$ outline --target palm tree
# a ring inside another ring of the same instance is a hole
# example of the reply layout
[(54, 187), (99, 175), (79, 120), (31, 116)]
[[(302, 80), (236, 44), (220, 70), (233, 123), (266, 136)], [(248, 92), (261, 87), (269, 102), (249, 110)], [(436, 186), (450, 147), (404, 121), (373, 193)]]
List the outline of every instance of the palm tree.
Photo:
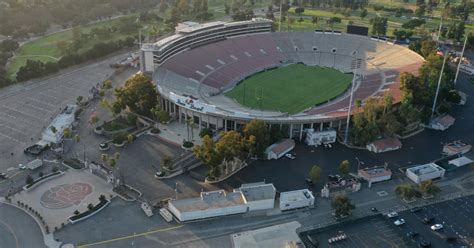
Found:
[(63, 137), (66, 138), (71, 138), (72, 134), (72, 132), (70, 128), (65, 128), (63, 131)]
[(187, 138), (190, 143), (192, 141), (194, 137), (193, 132), (194, 127), (194, 123), (193, 119), (188, 117), (186, 120), (187, 130)]

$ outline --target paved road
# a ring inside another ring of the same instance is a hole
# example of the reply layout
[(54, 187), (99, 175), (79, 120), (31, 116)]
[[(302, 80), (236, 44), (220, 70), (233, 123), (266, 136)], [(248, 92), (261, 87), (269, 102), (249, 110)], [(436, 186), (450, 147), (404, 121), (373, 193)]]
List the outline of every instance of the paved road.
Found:
[(30, 216), (24, 212), (14, 207), (10, 206), (6, 204), (0, 203), (0, 247), (11, 248), (38, 248), (45, 247), (41, 230), (37, 223)]

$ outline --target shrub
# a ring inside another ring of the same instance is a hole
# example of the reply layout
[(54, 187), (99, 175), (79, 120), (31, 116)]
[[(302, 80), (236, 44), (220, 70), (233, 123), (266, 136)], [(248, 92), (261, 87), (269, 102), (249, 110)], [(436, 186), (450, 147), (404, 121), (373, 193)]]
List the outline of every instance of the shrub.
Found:
[(184, 141), (183, 143), (183, 147), (188, 148), (190, 148), (194, 146), (193, 142), (188, 141)]
[(25, 182), (26, 180), (26, 184), (30, 184), (34, 182), (34, 180), (32, 176), (30, 175), (27, 176)]
[(122, 132), (122, 133), (115, 134), (112, 139), (112, 142), (115, 144), (121, 144), (126, 141), (127, 141), (127, 134)]
[(208, 128), (203, 128), (199, 134), (200, 137), (202, 138), (207, 135), (210, 137), (214, 136), (213, 135), (212, 129)]
[(39, 172), (38, 176), (39, 174), (39, 177), (43, 177), (44, 173), (43, 175), (43, 172)]
[(136, 125), (137, 120), (137, 116), (136, 116), (132, 114), (128, 114), (127, 116), (127, 120), (128, 124), (132, 125)]
[(79, 215), (81, 213), (77, 210), (76, 209), (73, 213), (75, 214), (73, 215)]
[(60, 170), (59, 169), (57, 166), (56, 167), (55, 165), (52, 169), (53, 174), (54, 173)]
[(92, 210), (94, 206), (93, 205), (92, 203), (89, 203), (87, 206), (88, 209), (91, 210)]

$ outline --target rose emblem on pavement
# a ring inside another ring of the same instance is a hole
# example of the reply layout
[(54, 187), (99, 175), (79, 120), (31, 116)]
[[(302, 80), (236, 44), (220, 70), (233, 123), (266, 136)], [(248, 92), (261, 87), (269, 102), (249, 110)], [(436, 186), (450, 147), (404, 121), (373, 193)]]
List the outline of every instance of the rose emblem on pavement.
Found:
[(56, 186), (46, 191), (41, 197), (41, 203), (45, 208), (54, 209), (60, 209), (69, 207), (73, 205), (77, 205), (88, 195), (92, 193), (92, 187), (90, 184), (80, 183), (75, 183), (73, 184), (65, 184)]

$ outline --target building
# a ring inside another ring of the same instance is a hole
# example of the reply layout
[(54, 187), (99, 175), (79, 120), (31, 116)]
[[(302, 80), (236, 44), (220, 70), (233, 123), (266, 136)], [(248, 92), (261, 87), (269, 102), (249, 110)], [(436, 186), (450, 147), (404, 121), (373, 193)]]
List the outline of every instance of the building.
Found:
[(428, 127), (429, 128), (436, 130), (440, 130), (443, 131), (447, 129), (455, 123), (455, 118), (447, 114), (444, 115), (440, 116), (439, 116), (433, 119), (430, 123)]
[(305, 143), (310, 146), (318, 146), (323, 144), (327, 144), (336, 142), (337, 134), (336, 135), (336, 130), (332, 129), (323, 130), (321, 131), (317, 131), (311, 128), (306, 130), (306, 134)]
[(59, 144), (62, 140), (64, 133), (64, 129), (68, 128), (71, 129), (73, 124), (75, 120), (75, 115), (78, 108), (77, 105), (71, 105), (73, 104), (65, 106), (67, 107), (61, 111), (53, 120), (49, 126), (42, 132), (42, 141), (48, 144)]
[(358, 176), (362, 179), (366, 180), (368, 183), (368, 187), (370, 188), (373, 182), (374, 183), (379, 182), (386, 181), (391, 179), (392, 173), (390, 169), (385, 166), (382, 166), (378, 167), (374, 167), (359, 169), (358, 172)]
[(298, 190), (285, 192), (281, 192), (280, 195), (280, 202), (279, 207), (281, 211), (296, 209), (300, 208), (313, 206), (314, 204), (315, 199), (311, 191), (307, 189), (302, 189), (304, 190)]
[(290, 139), (285, 139), (268, 147), (265, 151), (266, 159), (270, 160), (273, 159), (278, 159), (285, 155), (287, 153), (294, 149), (295, 145), (295, 144), (294, 140)]
[(240, 188), (233, 191), (236, 192), (240, 192), (243, 194), (245, 202), (248, 208), (248, 211), (259, 210), (270, 209), (274, 208), (276, 192), (276, 190), (273, 184), (267, 184), (263, 182), (256, 183), (242, 184)]
[(227, 193), (223, 190), (220, 190), (208, 192), (201, 192), (200, 197), (183, 199), (176, 199), (168, 201), (168, 210), (180, 221), (186, 221), (209, 218), (229, 215), (243, 213), (250, 211), (259, 210), (270, 209), (274, 208), (276, 190), (273, 184), (266, 184), (261, 182), (259, 183), (242, 184), (240, 188), (236, 189), (232, 192)]
[(401, 149), (402, 145), (402, 144), (399, 139), (395, 138), (384, 138), (386, 139), (377, 140), (367, 144), (366, 148), (370, 151), (374, 152), (375, 153), (381, 153), (396, 150)]
[(449, 156), (451, 155), (460, 154), (464, 154), (470, 151), (472, 147), (470, 144), (467, 144), (460, 141), (453, 141), (455, 142), (448, 143), (443, 146), (443, 153), (444, 153)]
[[(246, 78), (260, 72), (297, 63), (313, 66), (329, 67), (345, 73), (354, 73), (354, 67), (358, 67), (355, 79), (358, 86), (353, 93), (362, 101), (372, 96), (381, 97), (388, 93), (394, 95), (394, 104), (401, 101), (399, 77), (392, 77), (391, 73), (398, 71), (416, 72), (424, 62), (423, 57), (407, 48), (379, 39), (375, 39), (365, 36), (335, 32), (271, 32), (273, 21), (259, 18), (241, 22), (214, 22), (201, 24), (190, 22), (179, 24), (174, 34), (152, 44), (145, 44), (141, 47), (140, 56), (141, 71), (151, 75), (161, 97), (160, 107), (181, 123), (188, 119), (192, 119), (197, 129), (208, 128), (216, 132), (241, 129), (249, 120), (258, 119), (264, 121), (273, 128), (277, 127), (289, 137), (303, 142), (306, 129), (323, 130), (330, 128), (341, 131), (346, 123), (349, 98), (348, 92), (303, 110), (299, 113), (288, 113), (277, 110), (255, 109), (244, 106), (223, 94), (233, 89), (240, 82)], [(387, 78), (390, 77), (390, 85), (386, 85)], [(353, 113), (360, 110), (352, 108)]]
[(429, 164), (419, 165), (415, 166), (407, 169), (405, 175), (414, 182), (418, 184), (424, 181), (431, 180), (444, 177), (445, 171), (446, 170), (439, 166), (434, 163), (427, 163)]
[(455, 165), (453, 166), (460, 167), (473, 163), (474, 161), (467, 157), (463, 156), (462, 156), (455, 159), (449, 161), (448, 164)]
[(146, 44), (142, 46), (141, 53), (141, 70), (147, 72), (153, 72), (156, 68), (158, 66), (162, 64), (168, 59), (179, 53), (192, 48), (206, 44), (219, 41), (228, 38), (245, 34), (263, 33), (267, 33), (271, 32), (272, 26), (272, 21), (270, 20), (259, 18), (253, 18), (252, 20), (228, 23), (226, 22), (219, 21), (202, 24), (190, 21), (181, 23), (175, 28), (175, 34), (165, 38), (153, 44)]
[(168, 210), (180, 221), (187, 221), (222, 216), (247, 212), (247, 206), (243, 194), (239, 192), (233, 192), (227, 193), (223, 190), (216, 190), (218, 191), (205, 192), (201, 192), (200, 197), (175, 200), (170, 200), (168, 203)]

